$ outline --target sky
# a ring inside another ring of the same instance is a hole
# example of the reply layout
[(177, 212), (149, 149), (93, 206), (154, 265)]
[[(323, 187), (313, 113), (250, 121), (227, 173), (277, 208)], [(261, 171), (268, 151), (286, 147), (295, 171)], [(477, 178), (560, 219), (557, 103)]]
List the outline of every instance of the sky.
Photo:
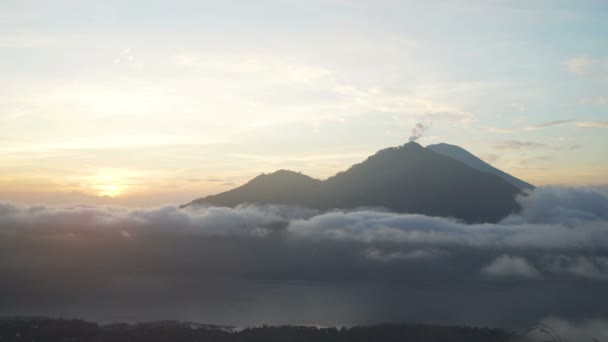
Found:
[(419, 142), (424, 145), (442, 142), (459, 145), (495, 166), (536, 185), (554, 184), (591, 186), (607, 184), (608, 167), (608, 4), (604, 1), (264, 1), (51, 1), (5, 0), (0, 3), (0, 187), (0, 199), (18, 202), (56, 204), (78, 202), (144, 207), (168, 203), (185, 203), (195, 198), (231, 189), (262, 173), (288, 168), (323, 180), (383, 148), (404, 144), (417, 123), (427, 127)]

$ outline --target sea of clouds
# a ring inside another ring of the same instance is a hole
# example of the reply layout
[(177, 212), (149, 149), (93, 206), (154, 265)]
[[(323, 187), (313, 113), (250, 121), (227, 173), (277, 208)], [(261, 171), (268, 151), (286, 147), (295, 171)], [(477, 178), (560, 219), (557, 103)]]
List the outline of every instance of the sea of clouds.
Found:
[(291, 323), (296, 324), (367, 324), (381, 322), (416, 322), (521, 327), (548, 320), (563, 330), (607, 328), (608, 303), (608, 196), (603, 192), (585, 188), (543, 187), (517, 199), (523, 210), (496, 224), (467, 224), (451, 219), (412, 214), (399, 214), (379, 209), (321, 212), (305, 208), (267, 205), (240, 205), (235, 208), (201, 207), (181, 209), (174, 205), (145, 209), (85, 205), (27, 206), (0, 201), (0, 315), (31, 314), (78, 317), (100, 320), (139, 320), (169, 318), (242, 325)]

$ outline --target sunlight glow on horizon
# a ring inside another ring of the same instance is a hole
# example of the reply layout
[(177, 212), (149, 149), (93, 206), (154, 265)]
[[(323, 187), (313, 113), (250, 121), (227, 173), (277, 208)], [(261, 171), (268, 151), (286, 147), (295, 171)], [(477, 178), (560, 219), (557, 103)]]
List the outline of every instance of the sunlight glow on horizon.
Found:
[(105, 196), (114, 198), (118, 197), (122, 194), (124, 190), (122, 186), (121, 185), (111, 184), (100, 184), (102, 185), (97, 185), (96, 187), (99, 191), (98, 196), (105, 197)]
[(381, 149), (405, 143), (413, 126), (420, 122), (429, 128), (419, 142), (423, 145), (444, 142), (461, 146), (501, 170), (534, 184), (597, 185), (608, 184), (608, 44), (604, 44), (608, 25), (604, 3), (592, 1), (577, 5), (559, 1), (555, 3), (422, 2), (310, 1), (306, 5), (273, 0), (264, 7), (247, 2), (218, 3), (181, 0), (173, 3), (105, 1), (97, 4), (66, 1), (47, 3), (9, 0), (0, 5), (0, 27), (0, 73), (0, 199), (29, 202), (52, 201), (53, 193), (63, 201), (95, 201), (104, 196), (119, 199), (121, 204), (137, 206), (186, 201), (233, 188), (262, 173), (288, 168), (321, 180), (345, 169)]
[(119, 171), (115, 170), (101, 170), (93, 177), (94, 187), (98, 192), (97, 195), (102, 197), (105, 196), (114, 198), (122, 195), (128, 188), (124, 184), (125, 180), (123, 175)]

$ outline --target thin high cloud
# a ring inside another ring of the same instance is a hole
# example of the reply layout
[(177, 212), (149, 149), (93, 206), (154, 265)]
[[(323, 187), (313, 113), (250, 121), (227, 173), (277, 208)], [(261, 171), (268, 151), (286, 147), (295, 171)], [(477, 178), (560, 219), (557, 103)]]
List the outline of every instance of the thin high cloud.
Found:
[(568, 70), (573, 73), (579, 76), (584, 76), (589, 74), (597, 62), (591, 59), (586, 56), (579, 56), (568, 60), (564, 63)]
[(524, 129), (529, 130), (534, 130), (555, 126), (559, 126), (569, 124), (570, 124), (576, 121), (573, 120), (553, 120), (555, 121), (550, 121), (541, 123), (539, 124), (528, 126)]
[(497, 143), (495, 147), (502, 150), (511, 150), (532, 149), (545, 147), (548, 145), (540, 143), (528, 141), (508, 140), (509, 141), (504, 141)]
[(608, 61), (605, 57), (603, 58), (591, 58), (585, 55), (581, 55), (567, 60), (564, 64), (569, 71), (574, 74), (580, 77), (597, 77), (605, 79), (608, 75)]
[(316, 324), (363, 324), (391, 321), (403, 321), (500, 326), (527, 326), (553, 314), (569, 319), (608, 315), (605, 306), (597, 301), (608, 281), (608, 196), (590, 189), (571, 188), (539, 188), (518, 200), (523, 210), (496, 224), (467, 225), (451, 219), (369, 210), (319, 212), (301, 207), (241, 205), (235, 208), (201, 207), (182, 210), (172, 204), (148, 210), (106, 206), (21, 206), (10, 203), (0, 203), (0, 296), (5, 299), (0, 306), (1, 315), (32, 314), (81, 317), (102, 320), (175, 318), (206, 322), (243, 325), (269, 323)]
[[(510, 134), (515, 133), (521, 130), (526, 131), (533, 131), (545, 129), (554, 127), (563, 126), (569, 126), (586, 129), (593, 128), (608, 128), (608, 121), (596, 120), (553, 120), (523, 127), (523, 129), (509, 129), (493, 127), (487, 129), (488, 132), (498, 134)], [(604, 105), (603, 98), (599, 98), (593, 101), (599, 105)]]
[(556, 121), (551, 121), (529, 126), (525, 127), (525, 130), (529, 130), (529, 131), (542, 129), (557, 126), (561, 126), (568, 125), (573, 126), (579, 128), (608, 128), (608, 122), (599, 120), (589, 120), (585, 121), (581, 120), (558, 120)]

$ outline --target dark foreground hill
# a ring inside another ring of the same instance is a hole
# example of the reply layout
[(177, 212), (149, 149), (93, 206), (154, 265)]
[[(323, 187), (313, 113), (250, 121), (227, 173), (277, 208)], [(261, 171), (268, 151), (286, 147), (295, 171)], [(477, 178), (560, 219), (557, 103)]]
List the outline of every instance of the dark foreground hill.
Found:
[(234, 342), (363, 342), (371, 341), (396, 342), (410, 341), (415, 342), (481, 342), (512, 341), (515, 335), (507, 331), (499, 329), (486, 329), (467, 327), (452, 327), (425, 325), (380, 325), (364, 327), (340, 328), (323, 328), (300, 326), (261, 327), (230, 331), (220, 327), (172, 321), (149, 323), (100, 325), (79, 320), (58, 320), (39, 318), (34, 319), (16, 318), (0, 319), (0, 341), (13, 342), (37, 341), (48, 342), (78, 341), (83, 342)]
[(521, 190), (495, 174), (481, 171), (471, 167), (462, 162), (425, 148), (416, 143), (411, 142), (399, 147), (381, 150), (361, 163), (322, 181), (295, 172), (283, 170), (270, 174), (260, 175), (244, 185), (226, 192), (195, 200), (188, 205), (195, 204), (229, 206), (235, 206), (242, 203), (277, 204), (299, 205), (323, 210), (336, 209), (349, 209), (363, 207), (382, 207), (398, 212), (457, 218), (469, 222), (496, 222), (519, 208), (514, 198)]

